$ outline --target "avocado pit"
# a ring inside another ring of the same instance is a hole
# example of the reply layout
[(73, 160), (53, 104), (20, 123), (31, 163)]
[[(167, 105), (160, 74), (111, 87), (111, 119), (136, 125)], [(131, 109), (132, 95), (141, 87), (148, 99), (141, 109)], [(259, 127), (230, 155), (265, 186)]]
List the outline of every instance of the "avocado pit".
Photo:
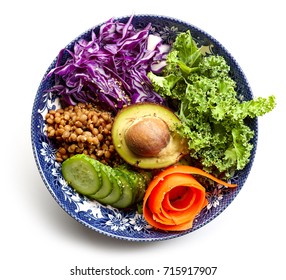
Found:
[(125, 134), (125, 138), (126, 144), (131, 151), (135, 154), (144, 157), (153, 157), (158, 155), (162, 149), (166, 147), (170, 141), (170, 132), (166, 123), (161, 119), (157, 117), (142, 117), (135, 123), (131, 125), (128, 129)]

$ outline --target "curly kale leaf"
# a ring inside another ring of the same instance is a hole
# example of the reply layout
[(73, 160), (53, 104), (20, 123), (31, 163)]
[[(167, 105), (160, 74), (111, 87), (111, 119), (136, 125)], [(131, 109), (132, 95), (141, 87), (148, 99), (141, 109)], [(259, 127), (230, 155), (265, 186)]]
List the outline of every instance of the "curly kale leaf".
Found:
[(152, 83), (154, 88), (159, 94), (172, 100), (178, 105), (176, 113), (182, 122), (181, 126), (177, 128), (179, 133), (184, 137), (188, 139), (189, 148), (191, 157), (199, 161), (206, 171), (219, 174), (224, 174), (225, 178), (231, 177), (235, 171), (243, 169), (249, 161), (251, 153), (253, 147), (251, 143), (254, 133), (247, 125), (245, 121), (248, 117), (253, 118), (264, 115), (272, 110), (275, 106), (275, 98), (273, 95), (266, 98), (260, 97), (252, 100), (241, 102), (237, 97), (236, 84), (229, 74), (230, 67), (222, 56), (215, 55), (203, 56), (193, 40), (189, 31), (179, 34), (167, 58), (167, 65), (161, 76), (149, 73), (149, 77)]

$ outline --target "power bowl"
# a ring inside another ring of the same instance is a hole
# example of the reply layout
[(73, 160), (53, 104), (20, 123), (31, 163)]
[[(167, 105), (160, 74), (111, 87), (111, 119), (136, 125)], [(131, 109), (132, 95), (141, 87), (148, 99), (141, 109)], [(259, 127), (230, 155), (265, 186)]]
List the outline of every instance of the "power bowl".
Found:
[[(223, 191), (219, 188), (214, 189), (209, 198), (209, 205), (196, 217), (192, 229), (180, 232), (166, 232), (157, 230), (149, 226), (146, 222), (142, 214), (139, 214), (136, 210), (128, 211), (119, 210), (99, 203), (84, 196), (80, 195), (71, 188), (64, 179), (61, 173), (61, 164), (57, 162), (55, 156), (56, 148), (47, 137), (46, 131), (45, 116), (48, 110), (58, 108), (60, 103), (50, 94), (48, 90), (54, 83), (53, 77), (46, 78), (49, 71), (55, 67), (57, 59), (56, 57), (45, 73), (37, 91), (34, 102), (32, 111), (31, 128), (31, 137), (34, 156), (39, 172), (45, 185), (53, 197), (62, 209), (77, 221), (90, 229), (108, 236), (129, 241), (157, 241), (170, 239), (185, 235), (197, 230), (207, 224), (224, 211), (235, 198), (242, 188), (250, 172), (256, 150), (258, 130), (256, 118), (250, 120), (248, 124), (255, 134), (252, 140), (253, 149), (252, 149), (250, 161), (244, 169), (236, 173), (233, 181), (238, 184), (238, 187), (227, 192)], [(197, 44), (209, 52), (223, 56), (230, 67), (230, 75), (237, 84), (237, 91), (240, 96), (243, 96), (244, 100), (251, 100), (253, 97), (250, 87), (242, 70), (236, 61), (228, 51), (214, 38), (201, 29), (181, 20), (165, 16), (143, 15), (134, 15), (132, 23), (135, 28), (144, 28), (148, 23), (152, 23), (152, 32), (159, 34), (168, 43), (172, 42), (179, 32), (190, 31)], [(90, 40), (93, 30), (96, 34), (102, 24), (99, 24), (94, 27), (86, 31), (69, 43), (65, 48), (72, 50), (75, 43), (81, 38)], [(127, 16), (115, 19), (121, 22), (126, 23), (130, 17)]]

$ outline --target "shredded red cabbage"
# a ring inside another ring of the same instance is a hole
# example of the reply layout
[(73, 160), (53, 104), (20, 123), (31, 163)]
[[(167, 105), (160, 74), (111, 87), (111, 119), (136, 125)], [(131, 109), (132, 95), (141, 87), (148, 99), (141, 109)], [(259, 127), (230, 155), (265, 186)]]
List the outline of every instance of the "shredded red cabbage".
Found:
[[(147, 74), (150, 70), (158, 74), (166, 64), (166, 56), (170, 49), (170, 46), (163, 43), (160, 37), (150, 34), (151, 24), (148, 24), (144, 29), (136, 30), (132, 24), (132, 16), (126, 24), (111, 19), (101, 26), (97, 35), (92, 30), (91, 40), (80, 39), (76, 42), (72, 51), (65, 49), (61, 50), (58, 56), (55, 68), (50, 71), (47, 76), (55, 75), (55, 84), (49, 91), (58, 94), (66, 105), (73, 105), (79, 102), (91, 102), (99, 104), (107, 109), (111, 109), (115, 112), (120, 109), (125, 105), (146, 101), (162, 104), (164, 102), (163, 98), (154, 91)], [(62, 58), (66, 51), (70, 55), (65, 63), (61, 65)]]

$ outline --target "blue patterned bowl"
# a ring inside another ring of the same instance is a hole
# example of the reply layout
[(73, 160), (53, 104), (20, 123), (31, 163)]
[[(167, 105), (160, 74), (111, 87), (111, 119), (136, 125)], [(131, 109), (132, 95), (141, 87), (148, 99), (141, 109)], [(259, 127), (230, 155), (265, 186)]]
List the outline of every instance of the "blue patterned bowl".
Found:
[[(251, 169), (256, 149), (258, 129), (257, 124), (257, 119), (250, 120), (248, 124), (251, 129), (255, 131), (255, 135), (252, 140), (253, 148), (250, 162), (244, 169), (236, 174), (234, 180), (238, 185), (238, 187), (227, 192), (217, 187), (213, 192), (209, 198), (209, 205), (200, 214), (196, 219), (191, 230), (180, 232), (166, 232), (155, 230), (147, 224), (142, 215), (134, 211), (126, 212), (102, 205), (99, 203), (77, 193), (71, 188), (63, 178), (61, 171), (61, 165), (55, 161), (55, 148), (48, 139), (45, 132), (45, 124), (44, 117), (49, 109), (54, 109), (60, 106), (58, 102), (46, 90), (50, 88), (54, 82), (52, 78), (45, 79), (45, 77), (50, 70), (55, 67), (56, 58), (47, 70), (38, 89), (34, 102), (32, 113), (31, 132), (32, 143), (35, 160), (42, 178), (46, 186), (59, 205), (71, 216), (76, 220), (91, 229), (111, 237), (132, 241), (153, 241), (166, 240), (188, 234), (202, 227), (211, 221), (226, 209), (229, 204), (233, 201), (243, 186)], [(209, 52), (223, 56), (231, 67), (231, 76), (236, 81), (238, 94), (244, 97), (245, 101), (253, 98), (251, 90), (247, 81), (240, 67), (228, 51), (215, 39), (202, 30), (190, 24), (177, 19), (162, 16), (144, 15), (138, 15), (133, 18), (132, 24), (137, 28), (145, 27), (148, 23), (152, 23), (152, 32), (157, 33), (167, 42), (172, 42), (178, 33), (183, 31), (190, 30), (193, 37), (199, 46), (203, 46)], [(92, 30), (98, 32), (100, 25), (98, 25), (93, 28), (86, 31), (68, 45), (67, 48), (72, 50), (75, 42), (80, 38), (90, 40)], [(129, 17), (124, 17), (117, 20), (126, 23)]]

